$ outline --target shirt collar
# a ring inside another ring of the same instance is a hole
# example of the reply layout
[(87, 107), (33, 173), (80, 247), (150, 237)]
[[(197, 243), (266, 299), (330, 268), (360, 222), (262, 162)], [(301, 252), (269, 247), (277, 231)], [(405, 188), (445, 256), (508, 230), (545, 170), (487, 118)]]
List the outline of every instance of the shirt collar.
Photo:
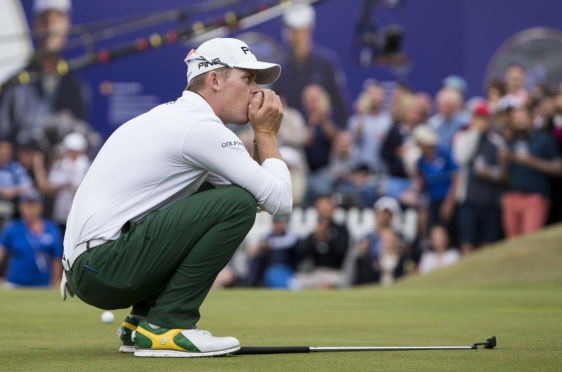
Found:
[(204, 112), (206, 112), (215, 116), (216, 116), (212, 108), (209, 104), (203, 97), (196, 93), (190, 91), (184, 90), (181, 97), (177, 100), (180, 102), (188, 102), (195, 105)]

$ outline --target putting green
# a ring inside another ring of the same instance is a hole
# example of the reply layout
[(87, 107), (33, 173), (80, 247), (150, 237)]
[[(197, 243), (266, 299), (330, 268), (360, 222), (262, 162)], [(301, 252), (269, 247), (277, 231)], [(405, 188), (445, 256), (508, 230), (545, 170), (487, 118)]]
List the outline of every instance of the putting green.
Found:
[[(364, 352), (234, 356), (202, 359), (142, 359), (118, 353), (117, 323), (103, 324), (100, 319), (102, 311), (88, 306), (75, 299), (62, 303), (56, 290), (0, 291), (0, 370), (12, 371), (21, 370), (142, 371), (146, 370), (185, 371), (281, 370), (285, 371), (348, 370), (561, 370), (562, 359), (562, 225), (506, 243), (502, 243), (475, 253), (454, 266), (423, 277), (410, 277), (388, 288), (370, 286), (348, 290), (325, 290), (297, 292), (237, 289), (212, 291), (202, 309), (203, 318), (198, 327), (211, 330), (215, 335), (235, 335), (245, 346), (278, 345), (334, 346), (392, 346), (471, 345), (494, 335), (498, 338), (498, 347), (493, 350)], [(126, 310), (115, 311), (117, 320), (126, 316)]]

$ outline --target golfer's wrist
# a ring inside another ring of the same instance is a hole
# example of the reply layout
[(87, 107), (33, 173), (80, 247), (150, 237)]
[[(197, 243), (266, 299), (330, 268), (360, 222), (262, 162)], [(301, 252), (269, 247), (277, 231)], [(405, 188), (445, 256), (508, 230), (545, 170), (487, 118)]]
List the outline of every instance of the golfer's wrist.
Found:
[(275, 133), (267, 132), (255, 132), (254, 137), (254, 144), (259, 144), (263, 142), (268, 142), (272, 140), (272, 139), (276, 139), (276, 135)]

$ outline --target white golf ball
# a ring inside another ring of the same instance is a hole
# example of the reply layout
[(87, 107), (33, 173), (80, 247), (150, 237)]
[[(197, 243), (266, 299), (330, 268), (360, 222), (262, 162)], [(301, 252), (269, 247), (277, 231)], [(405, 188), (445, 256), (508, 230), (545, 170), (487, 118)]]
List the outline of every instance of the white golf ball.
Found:
[(102, 313), (101, 318), (101, 319), (103, 323), (111, 323), (113, 322), (115, 318), (114, 314), (110, 311), (106, 311)]

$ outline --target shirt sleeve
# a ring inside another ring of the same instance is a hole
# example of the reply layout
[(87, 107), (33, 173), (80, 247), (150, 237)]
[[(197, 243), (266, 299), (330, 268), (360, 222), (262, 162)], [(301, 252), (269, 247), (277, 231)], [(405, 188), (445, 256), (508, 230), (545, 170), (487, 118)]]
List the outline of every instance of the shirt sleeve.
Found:
[(271, 214), (289, 214), (292, 209), (292, 196), (290, 174), (286, 164), (281, 160), (273, 158), (267, 159), (260, 165), (253, 160), (238, 137), (221, 123), (211, 120), (206, 120), (198, 123), (187, 132), (182, 144), (182, 153), (185, 159), (194, 166), (209, 171), (212, 176), (209, 181), (225, 179), (249, 191), (256, 199), (258, 206)]

